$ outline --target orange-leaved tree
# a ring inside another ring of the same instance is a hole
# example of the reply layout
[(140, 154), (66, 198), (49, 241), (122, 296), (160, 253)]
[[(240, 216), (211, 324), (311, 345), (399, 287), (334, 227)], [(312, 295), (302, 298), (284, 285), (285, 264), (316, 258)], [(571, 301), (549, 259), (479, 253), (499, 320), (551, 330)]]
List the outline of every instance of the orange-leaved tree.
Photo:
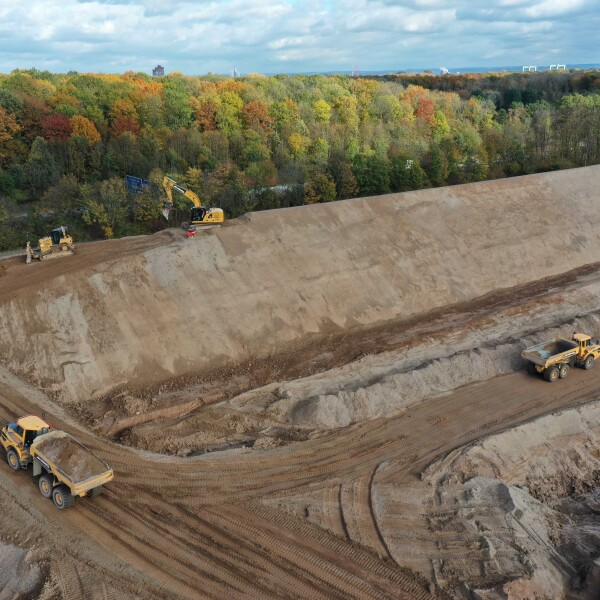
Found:
[(101, 141), (101, 137), (96, 127), (92, 121), (80, 115), (75, 115), (70, 120), (72, 128), (72, 135), (85, 138), (90, 144), (95, 144)]

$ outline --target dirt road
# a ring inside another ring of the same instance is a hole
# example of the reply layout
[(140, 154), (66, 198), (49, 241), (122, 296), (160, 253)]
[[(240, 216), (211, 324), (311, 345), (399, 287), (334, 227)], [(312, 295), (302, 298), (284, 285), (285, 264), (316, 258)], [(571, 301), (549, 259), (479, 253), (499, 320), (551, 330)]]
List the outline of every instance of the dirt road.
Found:
[(167, 246), (172, 241), (181, 236), (178, 230), (168, 230), (157, 235), (133, 237), (76, 244), (76, 254), (41, 262), (34, 260), (31, 264), (26, 265), (24, 254), (0, 260), (0, 300), (8, 298), (18, 290), (25, 290), (32, 287), (36, 290), (57, 278), (90, 268), (96, 265), (114, 260), (120, 260), (132, 254), (136, 254), (152, 248)]
[[(600, 388), (600, 369), (589, 372), (576, 370), (569, 379), (552, 385), (519, 372), (458, 390), (449, 396), (415, 406), (396, 418), (375, 420), (319, 439), (268, 451), (233, 452), (188, 459), (155, 456), (117, 446), (85, 433), (59, 411), (49, 417), (53, 424), (78, 436), (114, 467), (117, 478), (103, 496), (92, 501), (82, 500), (69, 512), (59, 513), (38, 494), (29, 473), (14, 473), (5, 465), (0, 466), (3, 509), (18, 522), (37, 523), (36, 543), (56, 548), (52, 560), (64, 598), (91, 598), (102, 581), (107, 597), (120, 598), (133, 594), (160, 598), (225, 597), (348, 598), (428, 598), (429, 594), (382, 551), (383, 559), (343, 540), (343, 527), (339, 538), (261, 504), (261, 498), (315, 490), (354, 480), (372, 480), (380, 463), (394, 458), (396, 469), (386, 471), (386, 477), (410, 480), (427, 464), (447, 452), (477, 438), (549, 412), (595, 399)], [(24, 412), (41, 412), (45, 408), (27, 399), (28, 388), (5, 378), (0, 388), (0, 415), (4, 418)], [(364, 536), (379, 537), (376, 523), (370, 516), (368, 487), (355, 509), (363, 513)]]

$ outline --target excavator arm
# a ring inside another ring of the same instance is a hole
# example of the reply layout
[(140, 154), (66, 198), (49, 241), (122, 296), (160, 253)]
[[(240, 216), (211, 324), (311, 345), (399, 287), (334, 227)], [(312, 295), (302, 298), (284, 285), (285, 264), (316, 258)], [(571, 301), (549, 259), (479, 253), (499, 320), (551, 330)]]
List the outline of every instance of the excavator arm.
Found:
[(179, 185), (176, 181), (167, 176), (165, 176), (163, 180), (163, 186), (165, 190), (168, 200), (168, 204), (172, 205), (173, 203), (172, 190), (174, 189), (192, 202), (196, 208), (201, 208), (202, 204), (200, 200), (196, 194), (190, 190), (188, 190)]

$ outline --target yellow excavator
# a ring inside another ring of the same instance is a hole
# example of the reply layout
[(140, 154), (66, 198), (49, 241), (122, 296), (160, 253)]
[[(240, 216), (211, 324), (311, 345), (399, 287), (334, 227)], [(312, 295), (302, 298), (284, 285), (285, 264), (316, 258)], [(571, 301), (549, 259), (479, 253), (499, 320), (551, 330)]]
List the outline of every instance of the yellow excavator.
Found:
[(70, 234), (67, 226), (61, 226), (52, 230), (49, 236), (40, 239), (38, 243), (38, 248), (32, 248), (28, 240), (26, 247), (26, 264), (31, 263), (32, 259), (36, 258), (41, 261), (50, 258), (62, 257), (71, 255), (75, 253), (75, 248), (73, 239)]
[(172, 190), (175, 190), (192, 202), (194, 206), (191, 210), (190, 221), (182, 222), (182, 228), (190, 232), (195, 231), (197, 226), (202, 226), (219, 224), (224, 222), (224, 213), (222, 209), (218, 208), (208, 208), (202, 205), (201, 201), (195, 193), (179, 185), (176, 181), (166, 175), (163, 180), (163, 184), (168, 200), (163, 210), (163, 214), (167, 220), (173, 204)]

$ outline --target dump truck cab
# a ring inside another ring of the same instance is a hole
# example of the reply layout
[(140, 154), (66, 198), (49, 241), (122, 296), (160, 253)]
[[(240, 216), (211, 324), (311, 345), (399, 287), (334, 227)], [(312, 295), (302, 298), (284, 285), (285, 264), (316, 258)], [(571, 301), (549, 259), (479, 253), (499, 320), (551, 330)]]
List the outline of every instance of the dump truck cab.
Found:
[(28, 415), (18, 419), (14, 422), (5, 425), (0, 432), (0, 442), (6, 451), (8, 464), (15, 470), (22, 468), (26, 469), (32, 460), (30, 449), (33, 442), (37, 437), (50, 431), (50, 425), (38, 416), (32, 415)]
[(580, 350), (582, 350), (590, 345), (592, 339), (589, 335), (581, 333), (574, 333), (572, 337), (572, 339), (578, 343)]

